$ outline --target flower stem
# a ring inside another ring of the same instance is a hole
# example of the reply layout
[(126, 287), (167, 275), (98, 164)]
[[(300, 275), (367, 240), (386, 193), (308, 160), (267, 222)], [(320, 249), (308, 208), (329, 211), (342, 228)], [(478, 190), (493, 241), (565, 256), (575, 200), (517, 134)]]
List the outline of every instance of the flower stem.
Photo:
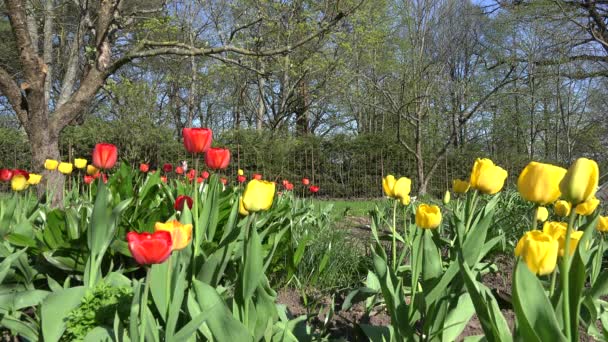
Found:
[(472, 195), (470, 210), (468, 214), (466, 227), (465, 228), (465, 232), (468, 232), (470, 228), (475, 211), (477, 203), (478, 197), (477, 199), (478, 192), (475, 190)]
[(397, 200), (394, 200), (393, 211), (393, 215), (392, 236), (392, 263), (393, 269), (396, 273), (396, 225), (397, 224), (396, 219), (396, 214), (398, 202)]
[(149, 291), (150, 276), (151, 272), (150, 273), (151, 268), (148, 266), (146, 266), (146, 275), (144, 287), (144, 293), (140, 303), (140, 323), (139, 342), (145, 342), (146, 320), (146, 315), (147, 303)]
[(571, 233), (574, 227), (574, 224), (576, 220), (576, 211), (572, 210), (569, 217), (569, 222), (568, 226), (566, 230), (566, 235), (564, 245), (564, 255), (562, 259), (561, 275), (562, 277), (562, 289), (563, 287), (562, 296), (563, 308), (564, 330), (565, 335), (568, 341), (571, 339), (571, 330), (569, 294), (569, 279), (570, 257), (570, 241)]
[[(192, 257), (192, 274), (193, 280), (197, 275), (196, 261), (199, 254), (199, 249), (201, 244), (202, 232), (200, 231), (203, 227), (200, 227), (198, 204), (199, 200), (199, 194), (196, 181), (193, 181), (193, 199), (194, 197), (193, 206), (193, 216), (194, 238), (194, 249)], [(195, 158), (195, 169), (198, 173), (199, 160), (198, 155)]]

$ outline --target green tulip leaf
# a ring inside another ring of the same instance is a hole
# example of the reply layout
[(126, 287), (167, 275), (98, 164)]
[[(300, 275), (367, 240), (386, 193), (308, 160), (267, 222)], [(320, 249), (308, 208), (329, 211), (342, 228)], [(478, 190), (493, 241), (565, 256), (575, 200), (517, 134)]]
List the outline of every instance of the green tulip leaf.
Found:
[(525, 341), (566, 341), (558, 323), (556, 315), (552, 305), (536, 275), (532, 273), (524, 262), (520, 260), (516, 265), (513, 277), (513, 303), (516, 314), (519, 330)]
[(41, 320), (42, 336), (44, 341), (51, 342), (59, 341), (66, 327), (65, 324), (65, 319), (68, 313), (79, 305), (83, 296), (84, 296), (86, 289), (83, 285), (78, 287), (68, 288), (48, 295), (42, 303), (40, 315), (41, 315)]

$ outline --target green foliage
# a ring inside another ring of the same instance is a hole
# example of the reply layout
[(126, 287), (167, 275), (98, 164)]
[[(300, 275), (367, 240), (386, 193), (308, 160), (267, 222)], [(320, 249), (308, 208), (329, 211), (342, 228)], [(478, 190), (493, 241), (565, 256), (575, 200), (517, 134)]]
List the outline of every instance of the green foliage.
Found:
[(133, 288), (125, 286), (118, 287), (102, 282), (83, 297), (80, 305), (69, 313), (66, 318), (66, 330), (60, 341), (82, 341), (87, 334), (97, 326), (112, 327), (116, 313), (123, 321), (128, 322), (131, 303), (133, 296)]

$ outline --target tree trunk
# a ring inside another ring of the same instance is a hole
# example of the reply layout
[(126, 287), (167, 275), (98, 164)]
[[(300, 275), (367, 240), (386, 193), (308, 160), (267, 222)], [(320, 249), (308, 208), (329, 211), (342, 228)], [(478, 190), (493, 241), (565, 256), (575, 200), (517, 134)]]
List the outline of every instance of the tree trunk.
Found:
[(51, 198), (46, 198), (47, 203), (50, 203), (54, 206), (62, 206), (63, 190), (65, 180), (63, 175), (56, 171), (49, 171), (42, 169), (46, 159), (50, 159), (61, 160), (59, 149), (59, 136), (48, 131), (34, 128), (28, 130), (28, 138), (31, 145), (32, 155), (32, 166), (35, 171), (42, 171), (45, 186), (39, 186), (37, 189), (40, 199), (47, 192)]

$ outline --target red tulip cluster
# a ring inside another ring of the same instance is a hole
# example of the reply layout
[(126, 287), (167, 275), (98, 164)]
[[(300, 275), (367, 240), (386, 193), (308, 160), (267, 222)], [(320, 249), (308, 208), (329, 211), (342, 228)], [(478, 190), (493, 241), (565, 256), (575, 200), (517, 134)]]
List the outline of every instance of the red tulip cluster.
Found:
[(294, 185), (286, 179), (282, 181), (282, 183), (284, 190), (288, 191), (292, 191), (294, 189)]

